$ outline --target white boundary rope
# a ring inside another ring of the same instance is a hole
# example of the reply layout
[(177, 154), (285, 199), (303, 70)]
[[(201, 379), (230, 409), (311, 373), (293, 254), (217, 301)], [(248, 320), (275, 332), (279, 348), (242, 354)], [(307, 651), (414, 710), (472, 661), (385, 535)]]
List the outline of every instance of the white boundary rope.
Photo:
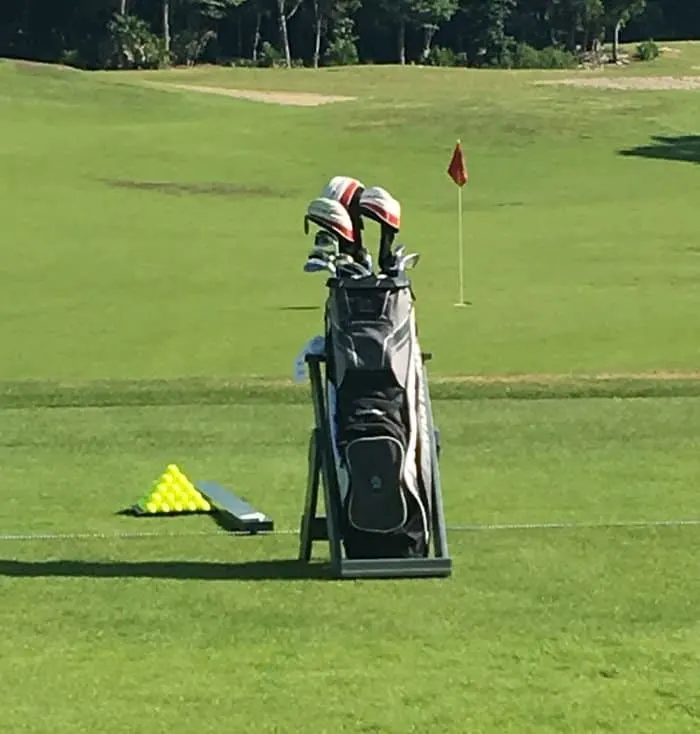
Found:
[(700, 526), (700, 519), (680, 519), (676, 520), (588, 522), (556, 522), (509, 524), (494, 524), (451, 526), (446, 529), (453, 531), (500, 531), (568, 529), (574, 530), (587, 529), (627, 529), (640, 528), (645, 529), (665, 527)]
[[(589, 522), (557, 522), (455, 525), (446, 527), (448, 532), (483, 532), (506, 531), (558, 530), (613, 529), (646, 529), (666, 527), (687, 527), (700, 526), (700, 519), (676, 519), (678, 520)], [(108, 533), (104, 532), (84, 533), (34, 533), (0, 534), (0, 542), (63, 541), (90, 540), (122, 540), (193, 537), (229, 537), (233, 535), (249, 535), (246, 531), (233, 532), (222, 530), (209, 531), (151, 532), (120, 532)], [(299, 529), (279, 529), (279, 530), (259, 532), (260, 536), (298, 535)]]

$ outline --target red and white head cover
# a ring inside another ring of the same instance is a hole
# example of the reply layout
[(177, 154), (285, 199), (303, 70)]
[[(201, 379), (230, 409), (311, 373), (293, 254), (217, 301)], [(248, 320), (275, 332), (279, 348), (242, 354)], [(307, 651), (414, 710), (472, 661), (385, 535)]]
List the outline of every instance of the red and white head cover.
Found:
[(365, 187), (361, 182), (356, 179), (345, 176), (335, 176), (326, 184), (320, 196), (338, 201), (348, 210), (354, 197), (362, 193)]
[(350, 243), (354, 240), (354, 228), (349, 213), (340, 202), (326, 197), (320, 197), (309, 203), (304, 221), (305, 232), (308, 234), (309, 229), (308, 225), (309, 221), (313, 222), (323, 229), (334, 233)]
[(401, 218), (401, 207), (399, 202), (391, 196), (388, 191), (380, 187), (372, 187), (364, 190), (360, 198), (360, 210), (363, 215), (398, 232), (400, 228)]

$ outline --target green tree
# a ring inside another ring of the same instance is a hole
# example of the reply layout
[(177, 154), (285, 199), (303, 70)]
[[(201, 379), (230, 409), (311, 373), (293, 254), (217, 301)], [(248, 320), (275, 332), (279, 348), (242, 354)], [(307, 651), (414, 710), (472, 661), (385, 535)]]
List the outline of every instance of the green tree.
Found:
[(378, 0), (379, 6), (396, 29), (397, 35), (397, 51), (399, 63), (403, 65), (406, 63), (406, 29), (411, 17), (412, 5), (411, 0)]
[[(582, 46), (584, 51), (589, 51), (592, 45), (600, 40), (604, 20), (605, 10), (602, 0), (577, 0), (578, 12), (578, 18), (579, 24), (583, 33)], [(573, 52), (573, 46), (568, 49)]]
[(605, 15), (609, 26), (613, 27), (613, 46), (612, 59), (615, 64), (619, 59), (619, 52), (620, 34), (623, 27), (631, 20), (642, 13), (646, 6), (646, 0), (604, 0), (605, 8)]
[(411, 10), (412, 20), (424, 31), (424, 45), (422, 53), (423, 61), (430, 56), (432, 41), (441, 24), (450, 20), (458, 10), (459, 0), (413, 0)]
[(303, 0), (277, 0), (277, 5), (278, 21), (283, 54), (288, 68), (291, 68), (292, 63), (291, 52), (288, 29), (288, 21), (292, 19), (302, 5)]
[[(469, 40), (468, 56), (481, 66), (497, 66), (503, 64), (512, 40), (506, 33), (506, 25), (516, 5), (516, 0), (462, 0), (460, 8), (468, 32)], [(544, 11), (546, 22), (549, 23), (552, 13), (551, 0), (549, 0), (550, 5)]]
[(329, 26), (334, 27), (335, 42), (354, 43), (353, 31), (354, 27), (353, 16), (359, 9), (361, 5), (361, 0), (313, 0), (314, 28), (313, 64), (316, 69), (320, 64), (322, 40)]
[(415, 27), (422, 28), (424, 32), (424, 43), (423, 58), (427, 57), (430, 52), (430, 46), (435, 33), (439, 27), (439, 23), (449, 20), (455, 13), (458, 7), (458, 0), (379, 0), (379, 4), (385, 15), (394, 26), (397, 33), (397, 48), (399, 63), (403, 65), (406, 61), (406, 32), (408, 27)]

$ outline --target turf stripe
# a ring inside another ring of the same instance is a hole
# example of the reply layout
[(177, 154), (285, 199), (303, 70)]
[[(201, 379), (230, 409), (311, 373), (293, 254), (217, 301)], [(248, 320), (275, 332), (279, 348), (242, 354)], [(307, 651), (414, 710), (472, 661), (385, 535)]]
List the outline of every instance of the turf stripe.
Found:
[[(166, 380), (111, 380), (68, 383), (37, 380), (15, 381), (0, 381), (0, 408), (103, 407), (218, 405), (250, 403), (309, 404), (309, 386), (290, 381), (256, 378), (229, 381), (203, 378)], [(430, 377), (431, 393), (434, 400), (598, 398), (700, 397), (700, 376), (692, 373), (595, 375), (456, 376), (448, 377), (434, 376)]]

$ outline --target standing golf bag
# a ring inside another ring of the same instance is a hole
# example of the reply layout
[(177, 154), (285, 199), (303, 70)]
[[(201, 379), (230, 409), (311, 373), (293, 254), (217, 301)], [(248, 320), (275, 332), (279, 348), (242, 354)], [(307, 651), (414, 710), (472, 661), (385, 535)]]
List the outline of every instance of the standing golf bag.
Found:
[(347, 557), (357, 559), (426, 557), (429, 552), (432, 510), (431, 503), (432, 461), (426, 402), (427, 392), (415, 319), (414, 297), (409, 280), (404, 275), (329, 279), (325, 315), (327, 402), (341, 503), (340, 533)]

